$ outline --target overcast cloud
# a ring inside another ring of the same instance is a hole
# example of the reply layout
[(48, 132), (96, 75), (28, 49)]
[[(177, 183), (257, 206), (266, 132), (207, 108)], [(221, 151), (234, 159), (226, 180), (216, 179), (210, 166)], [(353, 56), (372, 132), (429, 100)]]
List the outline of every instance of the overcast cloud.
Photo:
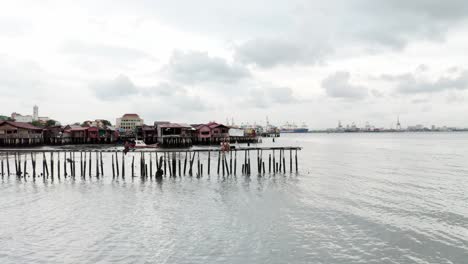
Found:
[(404, 125), (417, 123), (468, 127), (468, 119), (463, 117), (467, 110), (468, 76), (465, 55), (468, 44), (468, 2), (460, 0), (391, 0), (385, 1), (363, 0), (291, 0), (217, 1), (213, 0), (187, 1), (113, 0), (47, 1), (19, 0), (2, 3), (0, 16), (0, 116), (16, 112), (31, 114), (33, 104), (40, 105), (40, 114), (54, 118), (66, 123), (96, 118), (114, 119), (126, 112), (138, 112), (150, 123), (155, 120), (173, 119), (182, 122), (197, 123), (212, 120), (222, 121), (232, 117), (240, 122), (262, 122), (267, 115), (272, 122), (281, 124), (287, 121), (307, 122), (311, 128), (335, 127), (338, 120), (363, 124), (367, 121), (378, 126), (388, 126), (399, 115)]

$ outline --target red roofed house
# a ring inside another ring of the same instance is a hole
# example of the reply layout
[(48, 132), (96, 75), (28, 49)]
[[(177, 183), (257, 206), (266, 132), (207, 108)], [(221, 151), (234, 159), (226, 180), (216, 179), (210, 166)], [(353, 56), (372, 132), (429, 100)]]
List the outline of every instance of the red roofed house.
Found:
[(17, 122), (9, 121), (0, 121), (0, 145), (20, 145), (39, 144), (43, 144), (43, 129), (32, 125), (28, 123)]
[(229, 127), (225, 126), (226, 125), (215, 123), (216, 122), (211, 122), (207, 124), (196, 125), (195, 127), (197, 132), (196, 136), (199, 143), (217, 143), (221, 141), (221, 139), (228, 138), (229, 138)]

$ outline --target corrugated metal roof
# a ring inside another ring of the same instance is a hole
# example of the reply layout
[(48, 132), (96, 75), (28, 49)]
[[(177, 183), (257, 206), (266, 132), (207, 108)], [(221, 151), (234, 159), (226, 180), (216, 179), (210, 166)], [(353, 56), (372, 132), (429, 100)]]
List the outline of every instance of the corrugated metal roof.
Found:
[(20, 128), (32, 130), (43, 130), (43, 128), (40, 128), (32, 125), (32, 124), (20, 122), (8, 121), (0, 121), (0, 125), (7, 124), (17, 128)]

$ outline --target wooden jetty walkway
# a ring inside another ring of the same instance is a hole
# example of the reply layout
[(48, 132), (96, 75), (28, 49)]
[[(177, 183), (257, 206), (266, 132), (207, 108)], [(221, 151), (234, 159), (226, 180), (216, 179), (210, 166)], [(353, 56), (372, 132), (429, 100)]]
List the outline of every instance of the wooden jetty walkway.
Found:
[(182, 149), (148, 149), (132, 151), (126, 153), (122, 150), (108, 149), (53, 149), (49, 150), (39, 149), (0, 149), (0, 174), (2, 178), (6, 177), (15, 176), (20, 179), (24, 179), (40, 177), (52, 180), (70, 177), (74, 178), (78, 176), (84, 179), (94, 177), (98, 178), (112, 175), (112, 178), (139, 177), (159, 180), (165, 177), (180, 177), (184, 176), (197, 177), (209, 176), (212, 174), (220, 176), (237, 176), (239, 171), (242, 175), (249, 176), (253, 173), (259, 176), (267, 174), (298, 173), (298, 152), (302, 149), (298, 147), (242, 147), (227, 151), (223, 151), (218, 148)]

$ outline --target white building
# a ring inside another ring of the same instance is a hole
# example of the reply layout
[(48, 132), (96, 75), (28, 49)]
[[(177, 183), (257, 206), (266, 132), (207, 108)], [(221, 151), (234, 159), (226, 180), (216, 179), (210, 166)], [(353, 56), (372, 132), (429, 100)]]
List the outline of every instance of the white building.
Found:
[(116, 119), (116, 128), (122, 130), (126, 132), (134, 132), (137, 126), (141, 126), (144, 124), (144, 120), (141, 118), (136, 114), (126, 114), (121, 117)]
[(39, 119), (38, 112), (39, 110), (37, 105), (34, 105), (33, 110), (33, 121), (38, 121)]
[(17, 122), (27, 123), (31, 123), (33, 120), (33, 116), (29, 115), (22, 115), (18, 113), (15, 112), (11, 114), (11, 118)]

